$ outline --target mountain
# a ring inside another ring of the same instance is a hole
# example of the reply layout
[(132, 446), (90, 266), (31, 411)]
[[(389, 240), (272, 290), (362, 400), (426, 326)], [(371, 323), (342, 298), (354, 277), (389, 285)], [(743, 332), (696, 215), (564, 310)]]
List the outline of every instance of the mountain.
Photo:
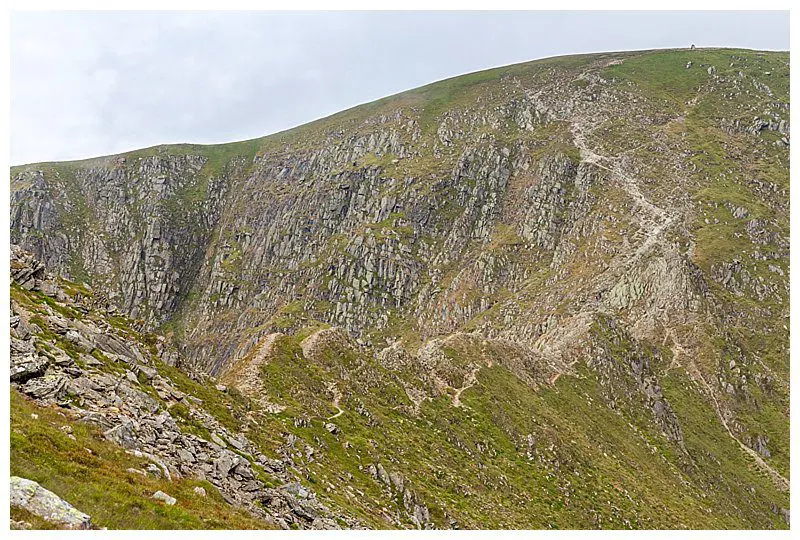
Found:
[[(726, 49), (686, 49), (597, 54), (552, 58), (460, 76), (386, 98), (262, 139), (213, 146), (170, 145), (84, 161), (27, 165), (11, 169), (11, 240), (50, 270), (108, 307), (98, 318), (120, 318), (170, 351), (152, 357), (177, 377), (193, 373), (194, 396), (211, 391), (227, 413), (230, 433), (246, 434), (257, 453), (282, 460), (290, 475), (264, 485), (296, 485), (312, 494), (339, 527), (586, 528), (788, 528), (789, 430), (789, 53)], [(166, 402), (161, 413), (178, 417), (186, 411)], [(39, 324), (45, 342), (54, 327)]]

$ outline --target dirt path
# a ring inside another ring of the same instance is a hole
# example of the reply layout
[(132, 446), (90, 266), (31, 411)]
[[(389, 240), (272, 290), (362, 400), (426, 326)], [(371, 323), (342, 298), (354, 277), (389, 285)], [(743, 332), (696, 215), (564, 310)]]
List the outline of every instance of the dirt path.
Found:
[(770, 465), (754, 450), (745, 444), (735, 436), (728, 424), (724, 416), (720, 405), (713, 390), (699, 371), (698, 369), (699, 380), (707, 389), (714, 405), (715, 410), (720, 421), (731, 438), (738, 444), (740, 448), (750, 456), (763, 471), (769, 475), (774, 485), (781, 491), (789, 491), (789, 481)]
[(613, 179), (617, 180), (620, 185), (637, 205), (653, 217), (649, 219), (641, 214), (636, 214), (637, 219), (650, 223), (665, 223), (676, 218), (670, 213), (654, 204), (643, 195), (636, 180), (622, 171), (615, 164), (616, 160), (596, 153), (588, 144), (581, 124), (572, 123), (572, 132), (575, 146), (579, 149), (582, 161), (592, 164), (611, 173)]
[[(316, 351), (319, 342), (326, 334), (338, 331), (335, 328), (325, 327), (314, 332), (301, 341), (300, 346), (306, 359), (312, 359)], [(327, 420), (332, 420), (337, 418), (343, 414), (345, 410), (340, 405), (342, 394), (335, 382), (332, 382), (327, 385), (327, 390), (333, 394), (332, 405), (338, 411), (333, 415), (327, 418)]]
[(263, 392), (263, 385), (260, 376), (261, 367), (266, 361), (277, 338), (283, 334), (279, 333), (272, 333), (265, 337), (252, 357), (249, 361), (245, 360), (246, 364), (237, 366), (226, 375), (224, 379), (227, 383), (236, 388), (244, 394), (253, 397), (260, 397)]
[(467, 376), (464, 381), (465, 383), (461, 388), (455, 389), (455, 393), (453, 399), (453, 407), (461, 407), (460, 395), (467, 389), (473, 387), (477, 382), (476, 375), (481, 368), (480, 366), (474, 368)]
[[(632, 215), (641, 229), (636, 233), (640, 240), (636, 248), (619, 254), (603, 273), (610, 277), (614, 276), (621, 270), (629, 268), (639, 260), (653, 247), (664, 238), (664, 233), (682, 216), (670, 212), (648, 200), (641, 191), (636, 180), (622, 171), (617, 164), (620, 160), (598, 154), (588, 143), (585, 134), (585, 123), (573, 117), (571, 128), (575, 146), (579, 149), (582, 161), (593, 165), (610, 173), (611, 179), (616, 181), (641, 211)], [(730, 437), (737, 443), (742, 450), (752, 458), (759, 468), (769, 476), (778, 489), (785, 491), (789, 489), (789, 481), (768, 464), (758, 453), (746, 445), (735, 436), (728, 423), (714, 391), (705, 379), (695, 363), (691, 354), (683, 348), (671, 329), (665, 339), (672, 337), (673, 360), (667, 370), (681, 365), (691, 377), (704, 387), (710, 396), (717, 416)], [(595, 307), (587, 305), (581, 311), (586, 314), (595, 313)], [(560, 374), (556, 374), (549, 380), (550, 384), (554, 384)], [(687, 361), (682, 364), (678, 358), (682, 358)]]
[(340, 406), (340, 401), (342, 397), (341, 393), (336, 383), (331, 383), (328, 385), (328, 389), (333, 395), (332, 405), (336, 408), (338, 412), (331, 416), (326, 419), (328, 420), (332, 420), (342, 415), (344, 411)]
[(324, 332), (331, 330), (330, 328), (320, 328), (302, 340), (300, 344), (303, 354), (306, 358), (310, 358), (313, 354), (315, 350), (316, 345), (322, 334)]
[[(583, 161), (590, 163), (611, 173), (612, 176), (643, 212), (634, 215), (644, 239), (635, 250), (626, 254), (620, 259), (618, 264), (610, 266), (608, 270), (617, 269), (621, 267), (628, 268), (639, 260), (662, 238), (664, 231), (677, 221), (679, 215), (673, 214), (649, 201), (642, 193), (635, 179), (626, 174), (613, 164), (614, 160), (597, 153), (588, 146), (581, 124), (573, 123), (573, 134), (575, 145), (579, 148)], [(736, 437), (728, 424), (714, 391), (705, 379), (692, 359), (676, 338), (670, 328), (668, 335), (673, 341), (673, 358), (670, 368), (679, 365), (678, 358), (682, 357), (688, 360), (683, 366), (691, 377), (704, 386), (712, 400), (718, 418), (729, 435), (755, 462), (769, 476), (778, 489), (789, 490), (789, 482), (760, 456), (757, 452), (746, 445)]]
[[(654, 204), (641, 192), (637, 180), (624, 172), (617, 164), (621, 159), (615, 159), (596, 153), (586, 140), (585, 128), (579, 121), (573, 121), (571, 128), (575, 146), (579, 149), (582, 161), (593, 165), (610, 173), (610, 177), (628, 196), (640, 211), (631, 213), (632, 220), (639, 228), (634, 235), (636, 242), (635, 246), (618, 254), (611, 262), (604, 272), (609, 278), (615, 279), (618, 274), (632, 267), (657, 244), (664, 239), (664, 233), (679, 220), (680, 215), (672, 213)], [(610, 284), (601, 279), (597, 290), (609, 288)]]
[[(789, 481), (770, 465), (754, 450), (745, 444), (734, 434), (725, 417), (714, 390), (705, 378), (693, 359), (677, 340), (671, 328), (665, 337), (665, 343), (668, 338), (672, 340), (673, 359), (668, 369), (673, 367), (682, 366), (693, 379), (704, 387), (711, 399), (717, 416), (730, 437), (735, 441), (744, 452), (748, 454), (765, 473), (769, 475), (774, 485), (781, 491), (789, 491)], [(685, 363), (678, 362), (678, 358), (683, 358)]]

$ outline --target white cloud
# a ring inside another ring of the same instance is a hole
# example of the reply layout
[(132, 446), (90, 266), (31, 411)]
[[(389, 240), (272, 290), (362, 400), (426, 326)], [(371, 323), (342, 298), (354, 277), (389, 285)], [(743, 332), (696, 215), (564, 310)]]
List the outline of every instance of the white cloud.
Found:
[(461, 73), (553, 55), (595, 51), (685, 46), (691, 44), (788, 50), (788, 15), (784, 13), (544, 12), (331, 12), (258, 12), (144, 13), (16, 12), (12, 14), (11, 146), (13, 163), (82, 158), (170, 142), (222, 142), (266, 135), (380, 97)]

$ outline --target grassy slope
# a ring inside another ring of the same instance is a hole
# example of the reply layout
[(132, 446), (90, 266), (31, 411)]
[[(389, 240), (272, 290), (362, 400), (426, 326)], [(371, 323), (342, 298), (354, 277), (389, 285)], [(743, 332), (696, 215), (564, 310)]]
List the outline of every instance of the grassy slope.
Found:
[[(128, 467), (143, 470), (149, 462), (125, 453), (119, 446), (104, 440), (98, 429), (77, 422), (59, 410), (37, 406), (15, 390), (11, 392), (11, 474), (37, 481), (46, 488), (67, 499), (73, 506), (90, 515), (95, 526), (116, 529), (254, 529), (273, 528), (268, 524), (254, 518), (244, 511), (231, 508), (208, 482), (189, 479), (170, 481), (128, 472)], [(179, 500), (175, 506), (167, 506), (149, 497), (158, 490), (162, 490)], [(203, 498), (192, 492), (197, 485), (205, 488), (209, 496)], [(72, 429), (73, 441), (63, 429), (64, 425)]]
[[(395, 381), (398, 373), (390, 373), (359, 353), (333, 347), (311, 362), (289, 336), (277, 342), (278, 352), (264, 368), (263, 377), (267, 399), (291, 406), (284, 413), (258, 421), (264, 432), (278, 425), (319, 450), (313, 461), (302, 465), (310, 481), (324, 490), (325, 486), (347, 484), (367, 495), (353, 498), (342, 488), (321, 495), (351, 511), (373, 526), (384, 527), (389, 524), (375, 516), (374, 507), (398, 508), (398, 503), (364, 472), (370, 464), (380, 462), (389, 470), (403, 473), (431, 507), (432, 517), (443, 527), (453, 518), (464, 527), (569, 528), (699, 528), (782, 527), (781, 518), (770, 511), (768, 501), (789, 504), (756, 469), (717, 423), (693, 384), (681, 378), (669, 378), (668, 395), (682, 422), (691, 459), (663, 439), (652, 424), (634, 408), (616, 414), (605, 404), (602, 385), (593, 373), (583, 370), (578, 377), (561, 376), (556, 387), (534, 391), (501, 366), (481, 369), (477, 385), (462, 394), (463, 408), (454, 408), (448, 396), (425, 402), (418, 417), (402, 412), (410, 403)], [(348, 373), (347, 398), (341, 404), (345, 412), (335, 420), (342, 433), (333, 436), (324, 427), (326, 417), (335, 413), (324, 387), (340, 379), (343, 368)], [(526, 457), (524, 439), (532, 433), (537, 445), (532, 458)], [(292, 421), (299, 416), (311, 418), (311, 426), (296, 427)], [(368, 373), (384, 373), (378, 378)]]
[[(220, 392), (211, 385), (198, 384), (178, 370), (157, 363), (158, 369), (184, 391), (201, 399), (204, 407), (230, 429), (241, 430), (268, 455), (278, 457), (287, 432), (298, 437), (294, 457), (297, 471), (324, 501), (361, 518), (369, 526), (383, 528), (395, 525), (382, 514), (394, 514), (403, 501), (371, 478), (365, 468), (378, 462), (409, 479), (439, 526), (448, 526), (453, 518), (462, 527), (619, 528), (695, 528), (782, 527), (782, 521), (768, 509), (769, 501), (788, 504), (755, 470), (714, 419), (714, 413), (698, 396), (696, 385), (675, 374), (663, 380), (666, 394), (680, 418), (691, 458), (687, 461), (676, 447), (666, 442), (641, 410), (631, 407), (615, 412), (607, 407), (604, 389), (594, 372), (581, 368), (577, 377), (562, 376), (555, 387), (534, 391), (500, 365), (478, 371), (478, 384), (462, 393), (462, 408), (455, 408), (447, 395), (425, 402), (418, 417), (407, 412), (410, 403), (399, 383), (421, 384), (414, 368), (390, 373), (371, 358), (345, 346), (324, 346), (313, 359), (305, 358), (296, 335), (276, 340), (276, 352), (262, 371), (266, 398), (289, 407), (279, 415), (262, 414), (249, 400), (234, 391)], [(93, 516), (98, 525), (113, 528), (246, 528), (266, 525), (229, 508), (209, 484), (186, 479), (171, 483), (126, 472), (129, 467), (142, 468), (145, 464), (103, 439), (92, 427), (76, 423), (59, 410), (38, 407), (14, 391), (12, 395), (11, 473), (34, 479)], [(346, 393), (341, 405), (345, 412), (335, 420), (341, 432), (332, 435), (323, 425), (335, 411), (326, 385), (337, 382)], [(463, 347), (450, 352), (455, 366), (481, 362), (485, 352)], [(33, 309), (49, 300), (40, 294), (14, 289), (14, 299)], [(209, 436), (175, 405), (170, 410), (184, 429)], [(178, 498), (180, 504), (168, 508), (148, 498), (158, 488)], [(147, 338), (131, 331), (125, 318), (115, 318), (114, 325), (147, 346)], [(201, 500), (191, 492), (196, 484), (205, 487), (210, 497)], [(303, 456), (306, 445), (315, 448), (313, 461)], [(535, 440), (530, 457), (526, 454), (528, 434)], [(74, 441), (60, 428), (66, 424), (73, 429)], [(77, 315), (61, 307), (64, 315)]]
[[(697, 188), (690, 194), (698, 209), (690, 232), (694, 240), (693, 262), (708, 276), (725, 263), (738, 259), (754, 279), (778, 291), (761, 300), (748, 291), (736, 295), (715, 281), (707, 280), (713, 296), (720, 302), (718, 327), (706, 329), (706, 349), (696, 361), (712, 381), (721, 371), (729, 382), (767, 370), (780, 381), (777, 390), (768, 393), (751, 383), (744, 398), (721, 397), (735, 413), (744, 433), (767, 434), (772, 444), (770, 462), (787, 478), (789, 474), (788, 369), (788, 292), (784, 287), (785, 280), (768, 267), (777, 267), (788, 276), (788, 250), (774, 244), (761, 245), (751, 242), (746, 228), (750, 220), (757, 219), (784, 238), (789, 238), (788, 201), (789, 177), (789, 152), (772, 144), (780, 137), (776, 132), (765, 131), (758, 137), (741, 133), (728, 133), (721, 128), (722, 122), (740, 121), (746, 127), (757, 117), (763, 118), (767, 111), (776, 111), (775, 103), (788, 107), (777, 111), (788, 120), (789, 88), (789, 53), (723, 49), (676, 51), (636, 57), (606, 69), (604, 76), (615, 79), (621, 84), (630, 83), (654, 104), (652, 111), (669, 110), (682, 121), (649, 131), (627, 132), (620, 140), (654, 141), (654, 134), (661, 134), (674, 151), (687, 151), (686, 163), (693, 168), (684, 174)], [(674, 170), (650, 170), (657, 189), (669, 191)], [(635, 156), (645, 162), (651, 161), (657, 142), (649, 142)], [(735, 219), (730, 210), (734, 207), (744, 208), (749, 214), (746, 219)], [(712, 92), (708, 69), (712, 67), (718, 79)], [(771, 95), (756, 87), (752, 79), (768, 85)], [(780, 257), (762, 261), (764, 253), (777, 253)], [(739, 364), (735, 371), (728, 366), (733, 359)]]

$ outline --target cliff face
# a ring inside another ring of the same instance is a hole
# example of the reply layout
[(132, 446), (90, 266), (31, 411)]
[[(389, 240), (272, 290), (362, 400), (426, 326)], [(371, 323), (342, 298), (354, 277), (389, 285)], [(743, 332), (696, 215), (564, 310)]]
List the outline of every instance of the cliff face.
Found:
[[(169, 146), (79, 162), (31, 165), (12, 169), (11, 237), (64, 277), (88, 283), (128, 315), (168, 335), (181, 354), (180, 364), (221, 376), (265, 357), (277, 333), (303, 339), (307, 330), (323, 324), (341, 328), (354, 349), (384, 364), (387, 358), (413, 367), (437, 365), (442, 340), (465, 335), (516, 351), (508, 369), (531, 386), (564, 384), (562, 375), (573, 381), (584, 367), (596, 375), (613, 411), (627, 392), (671, 446), (686, 451), (680, 401), (694, 395), (713, 411), (712, 419), (751, 462), (782, 490), (788, 477), (789, 54), (718, 49), (599, 54), (542, 60), (458, 77), (377, 101), (265, 139), (216, 146)], [(466, 368), (446, 386), (464, 390), (477, 374)], [(410, 399), (431, 394), (407, 384)], [(625, 392), (615, 386), (624, 373), (632, 382)]]

